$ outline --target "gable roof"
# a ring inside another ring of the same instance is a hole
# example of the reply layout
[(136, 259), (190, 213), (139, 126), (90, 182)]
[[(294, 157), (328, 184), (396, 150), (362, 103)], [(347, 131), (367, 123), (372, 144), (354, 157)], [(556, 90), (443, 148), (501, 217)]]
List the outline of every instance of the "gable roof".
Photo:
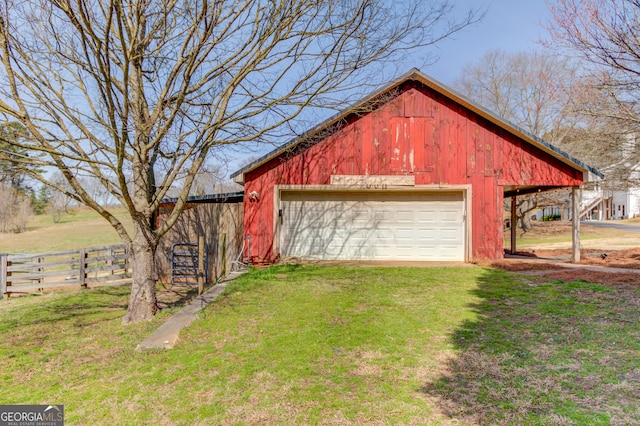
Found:
[(415, 68), (370, 94), (350, 107), (338, 113), (299, 136), (294, 138), (230, 175), (236, 183), (244, 184), (244, 174), (251, 171), (284, 153), (291, 150), (304, 141), (308, 143), (309, 138), (317, 134), (332, 125), (337, 123), (364, 106), (406, 82), (415, 81), (431, 89), (491, 122), (501, 128), (577, 170), (583, 172), (585, 182), (601, 179), (605, 176), (593, 167), (589, 166), (560, 149), (472, 101), (463, 95), (423, 73), (419, 69)]

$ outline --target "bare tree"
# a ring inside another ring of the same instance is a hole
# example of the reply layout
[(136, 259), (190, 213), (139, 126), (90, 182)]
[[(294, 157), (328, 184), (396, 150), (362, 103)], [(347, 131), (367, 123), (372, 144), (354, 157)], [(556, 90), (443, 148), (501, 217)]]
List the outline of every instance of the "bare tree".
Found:
[(0, 233), (20, 233), (26, 231), (28, 222), (31, 218), (33, 214), (30, 201), (28, 197), (13, 186), (4, 183), (0, 183)]
[[(54, 223), (59, 223), (63, 213), (70, 213), (71, 206), (75, 199), (76, 198), (70, 194), (73, 194), (73, 190), (62, 174), (59, 172), (55, 172), (50, 180), (55, 186), (50, 192), (46, 209), (47, 213), (51, 216)], [(83, 187), (86, 187), (83, 180), (79, 182)], [(61, 190), (56, 188), (63, 188)]]
[[(355, 88), (380, 79), (380, 72), (415, 48), (430, 45), (465, 27), (479, 17), (473, 10), (454, 20), (448, 0), (394, 2), (386, 0), (293, 1), (249, 0), (227, 1), (191, 0), (41, 0), (25, 1), (3, 0), (0, 13), (0, 53), (3, 70), (0, 76), (0, 112), (23, 125), (33, 137), (33, 143), (23, 143), (26, 149), (39, 152), (39, 165), (58, 168), (72, 189), (46, 182), (104, 216), (130, 248), (133, 262), (131, 295), (124, 323), (152, 318), (157, 310), (154, 255), (159, 238), (173, 226), (182, 211), (197, 173), (211, 151), (238, 143), (283, 141), (295, 125), (289, 124), (309, 108), (342, 107)], [(84, 189), (79, 179), (93, 175), (127, 209), (134, 223), (131, 235), (119, 220)], [(171, 187), (180, 187), (175, 208), (157, 229), (155, 219), (159, 204)]]
[(634, 92), (638, 89), (638, 81), (640, 77), (640, 46), (637, 33), (640, 22), (640, 2), (633, 0), (557, 0), (553, 3), (549, 2), (549, 7), (552, 13), (552, 20), (548, 28), (556, 46), (562, 46), (570, 52), (577, 52), (588, 63), (594, 65), (596, 69), (608, 71), (609, 76), (615, 79), (611, 81)]
[(465, 66), (453, 85), (470, 98), (504, 118), (538, 137), (546, 137), (552, 143), (562, 138), (565, 132), (576, 124), (576, 118), (567, 107), (573, 89), (577, 82), (577, 66), (571, 63), (568, 59), (540, 51), (509, 53), (498, 50), (488, 52), (476, 63)]
[(204, 164), (201, 168), (192, 185), (191, 192), (192, 195), (200, 196), (215, 193), (224, 193), (242, 191), (242, 187), (228, 178), (228, 171), (226, 167), (220, 165)]
[[(572, 108), (588, 119), (596, 130), (607, 151), (612, 153), (624, 151), (630, 139), (637, 139), (640, 134), (640, 44), (638, 40), (638, 28), (640, 28), (640, 0), (559, 0), (548, 4), (553, 16), (548, 28), (555, 46), (564, 48), (570, 54), (577, 54), (588, 67), (581, 96), (575, 96)], [(640, 159), (636, 149), (633, 156), (625, 160), (637, 163)]]
[(108, 206), (114, 203), (115, 201), (114, 197), (111, 194), (100, 181), (97, 177), (93, 176), (88, 177), (83, 179), (84, 183), (84, 187), (89, 195), (99, 204), (103, 206)]
[[(512, 53), (495, 50), (487, 53), (477, 62), (464, 68), (454, 83), (455, 87), (471, 99), (532, 134), (555, 144), (561, 143), (567, 136), (572, 134), (580, 120), (570, 107), (570, 101), (578, 83), (577, 66), (566, 58), (539, 51)], [(551, 194), (544, 196), (534, 194), (518, 197), (516, 213), (518, 226), (525, 232), (531, 228), (529, 212), (537, 208), (559, 203)], [(505, 204), (511, 203), (505, 199)]]

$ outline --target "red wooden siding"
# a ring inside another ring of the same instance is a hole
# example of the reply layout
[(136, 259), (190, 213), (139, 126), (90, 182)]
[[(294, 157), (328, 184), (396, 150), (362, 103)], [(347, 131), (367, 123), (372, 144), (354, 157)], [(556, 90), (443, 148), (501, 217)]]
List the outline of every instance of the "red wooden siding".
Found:
[(251, 234), (251, 255), (259, 259), (273, 259), (276, 253), (272, 253), (274, 234), (274, 184), (329, 184), (331, 175), (414, 175), (416, 185), (435, 184), (472, 185), (472, 259), (494, 259), (502, 257), (503, 185), (573, 186), (582, 184), (582, 173), (470, 111), (448, 98), (418, 83), (407, 83), (400, 88), (400, 94), (389, 102), (360, 117), (351, 117), (349, 123), (323, 140), (298, 153), (283, 154), (245, 174), (245, 194), (255, 191), (260, 194), (259, 200), (245, 203), (245, 234)]

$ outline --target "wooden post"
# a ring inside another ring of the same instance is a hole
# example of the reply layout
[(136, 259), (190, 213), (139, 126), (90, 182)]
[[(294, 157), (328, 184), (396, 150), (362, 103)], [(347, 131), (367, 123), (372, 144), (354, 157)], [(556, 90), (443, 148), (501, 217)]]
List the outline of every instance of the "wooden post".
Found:
[(205, 275), (204, 260), (204, 236), (200, 235), (198, 239), (198, 295), (202, 294), (204, 290)]
[(580, 211), (581, 191), (581, 187), (573, 187), (572, 190), (572, 263), (579, 263), (581, 258), (580, 247)]
[(219, 250), (221, 254), (220, 258), (221, 260), (221, 270), (220, 268), (221, 273), (220, 276), (224, 278), (226, 275), (226, 264), (227, 260), (226, 249), (226, 233), (222, 233), (219, 248)]
[[(37, 263), (39, 264), (44, 263), (44, 257), (38, 257), (37, 259)], [(44, 269), (42, 267), (38, 267), (37, 271), (39, 274), (43, 274), (44, 273)], [(44, 278), (40, 277), (39, 279), (38, 277), (38, 284), (42, 284), (44, 282)]]
[(84, 248), (80, 249), (79, 256), (79, 261), (80, 259), (79, 266), (78, 278), (80, 286), (86, 287), (86, 276), (85, 272), (86, 264), (86, 258), (87, 254)]
[(7, 277), (8, 275), (7, 268), (9, 264), (8, 259), (8, 255), (0, 255), (0, 298), (4, 298), (7, 291)]
[(114, 268), (113, 268), (115, 256), (115, 249), (112, 247), (110, 247), (107, 252), (107, 256), (108, 256), (106, 263), (106, 264), (109, 268), (109, 275), (114, 275)]
[(125, 245), (124, 249), (123, 272), (123, 276), (130, 279), (130, 275), (128, 266), (130, 265), (131, 257), (131, 253), (129, 249), (129, 245)]
[(511, 239), (510, 248), (510, 253), (515, 256), (517, 247), (516, 248), (517, 228), (517, 211), (516, 196), (511, 196), (511, 224), (510, 235)]

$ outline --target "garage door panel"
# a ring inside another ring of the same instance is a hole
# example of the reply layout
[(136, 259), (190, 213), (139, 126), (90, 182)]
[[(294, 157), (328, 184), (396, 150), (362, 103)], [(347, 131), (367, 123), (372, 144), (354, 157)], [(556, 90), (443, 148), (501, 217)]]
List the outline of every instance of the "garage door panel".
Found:
[(283, 256), (293, 256), (320, 259), (421, 260), (464, 260), (463, 193), (435, 193), (351, 192), (339, 193), (319, 191), (300, 191), (282, 194), (283, 219), (281, 233), (281, 252)]
[(461, 219), (461, 215), (460, 212), (443, 211), (439, 221), (442, 223), (459, 223)]
[(452, 239), (460, 239), (459, 230), (457, 227), (453, 227), (450, 225), (453, 225), (449, 223), (440, 227), (440, 232), (439, 234), (441, 238)]

